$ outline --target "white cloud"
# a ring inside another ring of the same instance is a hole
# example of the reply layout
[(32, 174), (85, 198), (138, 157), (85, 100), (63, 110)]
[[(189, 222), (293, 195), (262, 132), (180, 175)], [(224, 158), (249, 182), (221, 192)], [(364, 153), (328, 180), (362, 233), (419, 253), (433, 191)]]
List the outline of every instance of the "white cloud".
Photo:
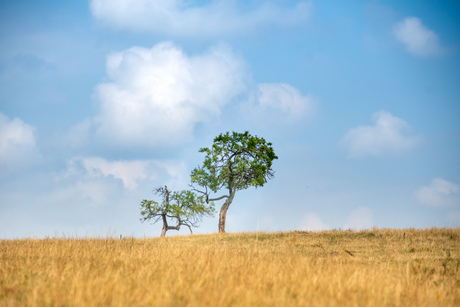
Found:
[(163, 145), (175, 145), (191, 139), (196, 124), (208, 122), (219, 116), (224, 106), (245, 91), (249, 79), (243, 60), (231, 51), (227, 46), (219, 45), (200, 55), (189, 56), (176, 46), (170, 43), (160, 43), (149, 49), (138, 47), (133, 47), (124, 51), (111, 54), (107, 60), (107, 74), (109, 81), (98, 85), (94, 94), (100, 105), (100, 114), (95, 118), (96, 134), (99, 140), (116, 146), (138, 146), (143, 147)]
[(4, 165), (20, 163), (27, 163), (31, 156), (37, 154), (36, 149), (36, 143), (35, 128), (23, 122), (21, 119), (17, 118), (10, 120), (7, 116), (0, 112), (0, 165)]
[(315, 114), (317, 103), (317, 99), (310, 94), (304, 95), (297, 89), (288, 84), (282, 83), (263, 83), (257, 85), (248, 93), (248, 97), (245, 102), (240, 104), (239, 108), (241, 116), (246, 122), (255, 124), (258, 128), (276, 125), (288, 125), (297, 124), (301, 121), (307, 120)]
[(415, 194), (416, 198), (422, 203), (427, 205), (436, 207), (449, 206), (456, 206), (460, 205), (460, 186), (446, 180), (442, 178), (434, 178), (429, 186), (424, 186), (417, 190)]
[(94, 17), (110, 25), (120, 28), (127, 28), (137, 30), (149, 31), (168, 35), (187, 36), (210, 36), (215, 37), (235, 33), (248, 33), (261, 27), (270, 25), (289, 26), (304, 22), (310, 14), (312, 7), (311, 3), (301, 2), (292, 8), (284, 8), (267, 2), (251, 11), (244, 11), (238, 7), (237, 1), (218, 0), (202, 6), (191, 6), (190, 1), (176, 0), (164, 0), (160, 1), (142, 0), (133, 1), (125, 0), (92, 0), (89, 6)]
[(75, 177), (73, 181), (69, 184), (65, 184), (59, 185), (59, 188), (47, 190), (44, 194), (37, 198), (37, 202), (44, 204), (57, 203), (69, 203), (70, 200), (74, 201), (78, 200), (82, 202), (83, 208), (92, 208), (101, 206), (105, 206), (114, 200), (113, 195), (117, 188), (117, 186), (111, 183), (96, 177), (92, 178), (79, 177)]
[(329, 228), (321, 219), (319, 216), (313, 213), (307, 213), (309, 214), (305, 215), (301, 221), (300, 225), (297, 230), (310, 231), (319, 231), (328, 230)]
[(137, 186), (139, 181), (143, 179), (154, 179), (155, 175), (151, 172), (151, 164), (155, 162), (154, 160), (125, 160), (109, 161), (103, 158), (97, 157), (75, 157), (68, 161), (67, 171), (54, 179), (58, 182), (72, 178), (73, 178), (79, 182), (94, 182), (94, 179), (110, 177), (121, 181), (125, 189), (134, 190)]
[(397, 39), (404, 44), (406, 51), (414, 55), (424, 57), (443, 54), (445, 51), (443, 47), (441, 47), (437, 34), (433, 31), (425, 27), (421, 21), (421, 20), (415, 17), (408, 17), (395, 25), (393, 31)]
[(368, 156), (381, 156), (388, 153), (400, 153), (412, 149), (418, 142), (419, 138), (410, 134), (411, 128), (404, 120), (394, 116), (386, 111), (381, 111), (373, 114), (372, 118), (375, 122), (375, 126), (362, 126), (349, 130), (340, 142), (341, 146), (347, 149), (350, 157), (356, 158)]
[(258, 92), (257, 101), (262, 109), (275, 111), (276, 113), (286, 115), (288, 120), (299, 119), (312, 112), (315, 104), (315, 101), (312, 95), (301, 95), (300, 91), (288, 84), (280, 83), (265, 83), (258, 85)]
[(372, 212), (369, 208), (365, 207), (359, 207), (359, 208), (353, 211), (347, 220), (346, 224), (344, 225), (343, 229), (347, 229), (358, 230), (368, 229), (372, 228), (373, 224), (373, 216)]
[(124, 187), (130, 190), (136, 189), (138, 180), (147, 178), (147, 166), (149, 165), (149, 161), (113, 161), (111, 162), (101, 158), (84, 158), (82, 161), (83, 164), (88, 173), (94, 176), (98, 176), (101, 174), (104, 176), (113, 176), (114, 178), (122, 180)]
[(155, 181), (159, 178), (165, 181), (157, 183), (157, 185), (166, 185), (173, 189), (183, 189), (188, 187), (188, 175), (187, 170), (183, 161), (179, 161), (167, 160), (163, 161), (157, 160), (123, 160), (109, 161), (100, 157), (76, 157), (68, 161), (68, 168), (65, 174), (56, 177), (56, 181), (61, 181), (66, 178), (79, 178), (78, 180), (84, 182), (91, 181), (95, 178), (104, 178), (111, 177), (122, 182), (125, 189), (132, 190), (136, 189), (140, 182), (147, 181)]

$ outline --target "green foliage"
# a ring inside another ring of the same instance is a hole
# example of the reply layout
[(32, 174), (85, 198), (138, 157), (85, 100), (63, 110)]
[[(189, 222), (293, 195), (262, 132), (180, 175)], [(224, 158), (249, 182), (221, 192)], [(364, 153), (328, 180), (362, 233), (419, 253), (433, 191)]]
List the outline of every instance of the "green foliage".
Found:
[(275, 154), (271, 143), (265, 141), (265, 139), (250, 135), (247, 131), (243, 133), (237, 133), (237, 132), (221, 134), (215, 138), (212, 147), (208, 148), (201, 148), (200, 151), (206, 154), (203, 165), (194, 169), (191, 174), (191, 181), (199, 186), (208, 188), (215, 193), (222, 188), (228, 189), (230, 194), (235, 191), (245, 189), (251, 186), (257, 187), (262, 186), (275, 175), (271, 167), (274, 159), (279, 159)]
[[(160, 187), (155, 190), (155, 194), (159, 195), (162, 199), (161, 203), (151, 200), (143, 200), (140, 205), (141, 209), (141, 221), (144, 222), (151, 219), (153, 223), (163, 220), (163, 224), (164, 229), (168, 230), (172, 229), (179, 230), (181, 225), (188, 226), (191, 232), (191, 227), (197, 227), (199, 223), (204, 216), (212, 216), (215, 212), (214, 203), (207, 204), (203, 196), (197, 196), (194, 192), (186, 190), (178, 191), (171, 191), (166, 187)], [(177, 222), (176, 226), (168, 226), (168, 220)]]

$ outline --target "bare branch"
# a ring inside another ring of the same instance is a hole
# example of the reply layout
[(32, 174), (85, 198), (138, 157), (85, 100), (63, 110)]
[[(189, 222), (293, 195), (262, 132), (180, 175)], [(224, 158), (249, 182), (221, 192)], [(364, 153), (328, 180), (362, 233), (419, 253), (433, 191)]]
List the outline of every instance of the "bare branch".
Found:
[(192, 227), (191, 229), (190, 225), (186, 224), (182, 224), (188, 227), (189, 229), (191, 234), (193, 234)]
[(192, 191), (194, 191), (202, 194), (205, 195), (206, 199), (206, 203), (209, 203), (211, 201), (216, 201), (220, 200), (224, 198), (228, 198), (229, 197), (228, 195), (224, 195), (217, 198), (211, 198), (210, 200), (209, 195), (208, 189), (206, 186), (206, 191), (204, 192), (197, 189), (194, 186), (190, 185), (192, 189)]
[(192, 185), (188, 185), (192, 188), (192, 192), (193, 191), (203, 194), (207, 196), (208, 195), (207, 186), (206, 188), (206, 192), (201, 191), (197, 189)]
[(224, 198), (229, 198), (229, 196), (227, 195), (223, 195), (223, 196), (216, 198), (211, 199), (207, 199), (207, 201), (216, 201), (220, 200)]

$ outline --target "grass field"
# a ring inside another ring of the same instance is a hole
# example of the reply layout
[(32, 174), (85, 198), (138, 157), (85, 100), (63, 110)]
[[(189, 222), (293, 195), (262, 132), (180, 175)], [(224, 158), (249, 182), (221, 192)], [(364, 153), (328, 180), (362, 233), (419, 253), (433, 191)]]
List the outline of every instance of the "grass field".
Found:
[(0, 240), (0, 306), (460, 306), (460, 229), (393, 230), (388, 228), (362, 232), (342, 231), (269, 233), (215, 234), (171, 237), (164, 239), (48, 239)]

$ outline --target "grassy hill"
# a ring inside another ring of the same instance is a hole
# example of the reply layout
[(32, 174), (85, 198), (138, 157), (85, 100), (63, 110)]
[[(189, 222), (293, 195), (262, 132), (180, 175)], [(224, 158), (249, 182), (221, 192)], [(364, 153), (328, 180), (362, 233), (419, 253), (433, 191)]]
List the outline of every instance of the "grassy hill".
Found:
[(218, 234), (145, 239), (50, 239), (0, 240), (0, 306), (253, 306), (460, 306), (460, 229), (393, 230), (388, 228), (359, 232), (345, 231)]

